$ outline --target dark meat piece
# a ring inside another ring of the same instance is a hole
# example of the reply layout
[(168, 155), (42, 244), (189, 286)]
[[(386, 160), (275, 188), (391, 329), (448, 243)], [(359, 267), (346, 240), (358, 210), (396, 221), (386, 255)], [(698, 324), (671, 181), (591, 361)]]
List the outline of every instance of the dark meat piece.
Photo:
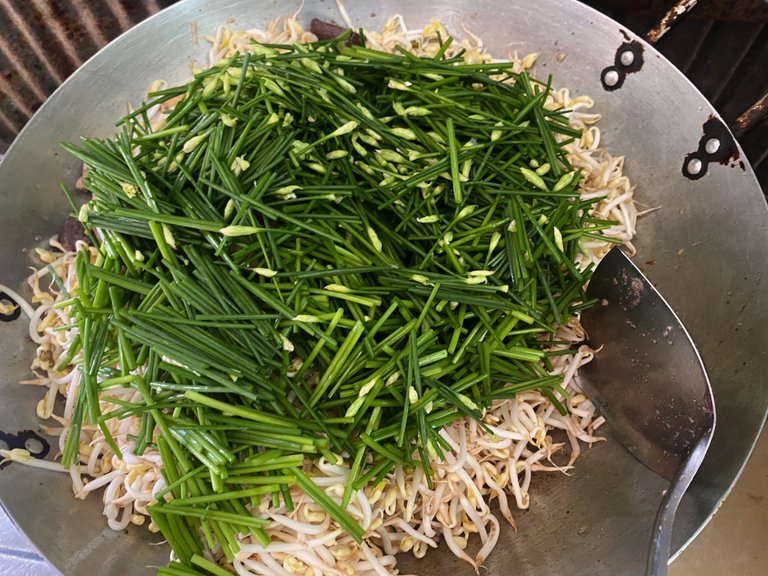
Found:
[[(344, 28), (337, 25), (314, 18), (311, 22), (310, 31), (317, 36), (319, 40), (330, 40), (338, 37), (349, 29)], [(348, 46), (357, 45), (363, 46), (364, 44), (361, 37), (357, 32), (352, 31), (345, 44)]]
[(63, 246), (69, 250), (75, 250), (75, 246), (76, 242), (81, 240), (90, 243), (89, 239), (86, 235), (82, 224), (77, 218), (70, 216), (65, 219), (65, 220), (58, 234), (59, 241)]

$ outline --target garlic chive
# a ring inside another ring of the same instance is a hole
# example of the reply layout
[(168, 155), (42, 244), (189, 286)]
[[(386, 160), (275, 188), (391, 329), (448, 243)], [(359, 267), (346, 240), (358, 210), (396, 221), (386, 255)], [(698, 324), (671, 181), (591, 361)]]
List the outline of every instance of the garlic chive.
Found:
[(500, 241), (502, 236), (498, 231), (494, 231), (489, 242), (488, 255), (492, 254), (497, 247)]
[(218, 231), (226, 237), (235, 237), (251, 235), (261, 232), (261, 229), (257, 227), (236, 225), (232, 225), (223, 228)]
[(397, 152), (393, 150), (389, 149), (376, 150), (376, 155), (382, 159), (387, 162), (400, 163), (406, 163), (407, 159)]
[(89, 202), (81, 206), (78, 212), (78, 220), (82, 223), (87, 223), (89, 214)]
[(559, 228), (557, 226), (553, 227), (554, 239), (555, 245), (559, 248), (561, 252), (565, 251), (562, 234)]
[(433, 112), (429, 109), (424, 107), (414, 106), (410, 106), (404, 110), (404, 115), (412, 117), (421, 117), (430, 115)]
[(294, 316), (293, 321), (297, 322), (308, 323), (317, 323), (321, 321), (317, 316), (305, 314), (301, 314)]
[(348, 134), (356, 129), (359, 125), (357, 121), (349, 121), (330, 133), (328, 137), (336, 137)]
[(257, 268), (252, 268), (253, 271), (259, 275), (265, 277), (270, 278), (276, 275), (277, 271), (268, 268), (256, 267)]
[(363, 386), (361, 388), (358, 394), (359, 397), (366, 397), (373, 388), (377, 383), (379, 381), (378, 378), (373, 378)]
[(263, 80), (265, 88), (276, 95), (281, 96), (285, 96), (285, 93), (278, 83), (271, 79), (267, 78)]
[(406, 128), (396, 127), (392, 127), (391, 131), (393, 135), (409, 140), (417, 140), (417, 135), (413, 130)]
[[(494, 142), (500, 139), (503, 133), (501, 130), (492, 130), (491, 133), (490, 139), (493, 143)], [(499, 127), (503, 126), (503, 122), (502, 121), (498, 121), (493, 125)]]
[(308, 162), (304, 165), (310, 169), (321, 174), (325, 174), (328, 170), (326, 166), (320, 163), (316, 162)]
[(223, 216), (225, 220), (229, 219), (233, 213), (235, 209), (235, 203), (233, 199), (229, 199), (226, 204), (225, 207)]
[(374, 229), (370, 225), (366, 227), (366, 231), (367, 235), (373, 246), (377, 252), (382, 252), (383, 245), (378, 235)]
[(121, 183), (121, 187), (124, 193), (130, 198), (135, 197), (138, 191), (136, 186), (132, 184), (126, 183)]
[(170, 228), (165, 224), (163, 224), (162, 227), (163, 236), (166, 242), (172, 249), (176, 249), (176, 242), (173, 234)]
[(351, 418), (355, 417), (365, 402), (366, 399), (365, 396), (360, 396), (351, 403), (347, 409), (345, 413), (345, 418)]
[(462, 208), (457, 216), (457, 220), (461, 220), (466, 218), (474, 213), (477, 208), (477, 205), (469, 205)]
[(354, 134), (351, 139), (351, 145), (359, 155), (363, 157), (367, 155), (368, 151), (358, 142), (358, 135)]
[(315, 60), (310, 58), (301, 58), (299, 61), (305, 68), (317, 74), (321, 74), (322, 70)]
[[(253, 45), (198, 74), (188, 85), (162, 89), (123, 120), (124, 129), (112, 141), (86, 139), (80, 147), (65, 146), (89, 168), (85, 180), (94, 199), (81, 210), (101, 256), (92, 264), (82, 251), (77, 261), (78, 290), (69, 309), (84, 336), (60, 361), (68, 366), (82, 352), (82, 399), (61, 457), (68, 466), (76, 461), (83, 422), (96, 422), (110, 444), (108, 418), (140, 418), (135, 451), (156, 445), (168, 484), (147, 509), (179, 559), (178, 570), (210, 569), (202, 550), (219, 550), (231, 563), (238, 551), (240, 532), (268, 547), (263, 511), (271, 504), (293, 507), (290, 494), (298, 487), (353, 537), (362, 539), (363, 529), (344, 511), (357, 488), (373, 491), (394, 466), (423, 465), (431, 482), (430, 459), (441, 457), (440, 428), (464, 416), (481, 418), (483, 409), (522, 386), (555, 390), (560, 378), (541, 377), (547, 367), (544, 335), (580, 310), (587, 276), (569, 257), (612, 224), (590, 216), (595, 200), (579, 200), (565, 143), (580, 136), (563, 111), (548, 109), (549, 84), (539, 84), (507, 62), (468, 63), (444, 56), (449, 40), (433, 59), (330, 43), (276, 46)], [(321, 457), (350, 466), (341, 506), (304, 473), (304, 461)], [(134, 386), (139, 395), (100, 415), (99, 386)], [(173, 103), (154, 130), (145, 124), (149, 110)]]
[(237, 156), (233, 161), (230, 167), (235, 176), (239, 176), (242, 172), (246, 170), (250, 167), (250, 163), (242, 156)]
[(553, 192), (559, 192), (568, 186), (573, 180), (577, 172), (572, 171), (564, 174), (560, 178), (557, 182), (553, 188)]
[(350, 94), (356, 94), (357, 90), (354, 85), (349, 82), (340, 76), (336, 75), (333, 78), (341, 88)]
[(529, 182), (538, 188), (546, 191), (547, 187), (542, 178), (535, 172), (525, 167), (521, 167), (520, 170), (524, 178)]
[(395, 90), (408, 91), (409, 87), (404, 83), (393, 79), (390, 79), (388, 83), (388, 87), (391, 89)]
[(478, 410), (479, 406), (475, 402), (465, 395), (460, 393), (455, 394), (459, 400), (468, 408), (472, 410)]
[(356, 106), (365, 117), (370, 120), (374, 120), (374, 117), (370, 109), (363, 104), (357, 101)]
[(195, 136), (186, 141), (183, 146), (183, 152), (188, 153), (192, 152), (208, 137), (208, 133)]
[(343, 293), (350, 293), (353, 291), (346, 286), (339, 284), (329, 284), (324, 286), (324, 289), (334, 292)]
[(487, 277), (483, 276), (471, 276), (469, 277), (464, 279), (464, 283), (472, 285), (483, 284), (487, 283)]
[(289, 185), (280, 188), (274, 191), (274, 194), (284, 199), (296, 198), (295, 191), (301, 190), (301, 186), (297, 185)]
[(378, 143), (376, 139), (372, 137), (368, 134), (359, 134), (359, 139), (370, 146), (374, 147), (378, 146)]

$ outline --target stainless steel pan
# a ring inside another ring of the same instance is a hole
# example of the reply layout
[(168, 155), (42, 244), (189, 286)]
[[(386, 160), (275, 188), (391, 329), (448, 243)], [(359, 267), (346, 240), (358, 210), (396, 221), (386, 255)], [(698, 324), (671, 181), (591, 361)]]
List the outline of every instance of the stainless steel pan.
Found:
[[(494, 54), (539, 52), (538, 75), (554, 74), (557, 85), (591, 95), (602, 114), (603, 143), (626, 158), (626, 172), (638, 187), (637, 198), (645, 206), (662, 208), (641, 221), (636, 260), (675, 308), (695, 339), (709, 370), (718, 410), (719, 427), (705, 462), (678, 514), (673, 548), (680, 551), (711, 517), (740, 473), (765, 420), (768, 395), (763, 376), (768, 373), (768, 305), (765, 274), (768, 269), (768, 212), (755, 176), (712, 107), (682, 75), (654, 49), (601, 14), (572, 0), (434, 0), (422, 2), (383, 1), (346, 2), (350, 15), (360, 26), (376, 28), (397, 11), (414, 27), (437, 17), (459, 36), (464, 27), (480, 35)], [(206, 33), (232, 16), (240, 26), (251, 27), (296, 10), (300, 2), (185, 0), (131, 30), (91, 59), (50, 98), (13, 144), (0, 168), (0, 278), (7, 284), (20, 287), (33, 259), (30, 248), (57, 231), (67, 209), (58, 183), (75, 181), (79, 165), (59, 149), (60, 141), (76, 141), (81, 134), (107, 136), (129, 101), (138, 102), (151, 81), (162, 77), (172, 83), (188, 78), (190, 62), (205, 62), (206, 45), (193, 45), (190, 22)], [(540, 475), (533, 480), (531, 510), (517, 514), (519, 532), (506, 531), (487, 565), (489, 574), (640, 574), (654, 514), (667, 483), (631, 458), (608, 431), (609, 441), (586, 451), (572, 477)], [(167, 559), (167, 548), (146, 543), (158, 540), (139, 528), (116, 534), (105, 527), (97, 498), (83, 503), (73, 500), (68, 478), (12, 465), (0, 470), (0, 499), (16, 522), (53, 564), (66, 574), (148, 574)], [(15, 384), (27, 376), (32, 350), (23, 319), (0, 324), (0, 430), (6, 433), (38, 428), (34, 408), (40, 391)], [(428, 574), (471, 572), (448, 554), (435, 553), (422, 562), (404, 562), (405, 570)], [(300, 19), (339, 19), (333, 1), (307, 1)], [(635, 60), (627, 66), (620, 54), (631, 49)], [(721, 148), (706, 145), (715, 134)], [(612, 70), (622, 79), (617, 88)]]

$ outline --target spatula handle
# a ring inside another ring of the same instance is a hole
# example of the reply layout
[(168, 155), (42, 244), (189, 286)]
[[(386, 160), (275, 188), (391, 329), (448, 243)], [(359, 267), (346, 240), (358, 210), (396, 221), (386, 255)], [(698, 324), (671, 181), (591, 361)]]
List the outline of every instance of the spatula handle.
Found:
[(646, 570), (646, 576), (667, 576), (672, 535), (676, 513), (683, 496), (690, 485), (703, 460), (713, 435), (714, 427), (710, 427), (700, 438), (694, 446), (665, 495), (659, 508), (654, 526), (652, 540)]

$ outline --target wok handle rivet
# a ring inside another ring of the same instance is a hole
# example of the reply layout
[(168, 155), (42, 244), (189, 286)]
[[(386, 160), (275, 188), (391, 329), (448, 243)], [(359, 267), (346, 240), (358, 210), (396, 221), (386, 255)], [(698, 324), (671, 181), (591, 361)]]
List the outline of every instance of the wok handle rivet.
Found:
[(721, 143), (719, 139), (715, 138), (711, 138), (706, 141), (705, 146), (705, 151), (709, 154), (715, 154), (720, 148)]
[(619, 81), (619, 73), (615, 70), (610, 70), (605, 73), (603, 78), (604, 82), (607, 86), (616, 86)]
[(689, 173), (693, 175), (697, 175), (701, 172), (703, 165), (700, 159), (696, 158), (692, 158), (687, 165), (687, 169)]
[(33, 437), (29, 437), (25, 442), (25, 449), (33, 455), (41, 454), (44, 450), (44, 444), (38, 439)]
[(626, 50), (621, 53), (620, 57), (620, 61), (623, 66), (630, 66), (634, 63), (635, 57), (634, 52), (630, 50)]

